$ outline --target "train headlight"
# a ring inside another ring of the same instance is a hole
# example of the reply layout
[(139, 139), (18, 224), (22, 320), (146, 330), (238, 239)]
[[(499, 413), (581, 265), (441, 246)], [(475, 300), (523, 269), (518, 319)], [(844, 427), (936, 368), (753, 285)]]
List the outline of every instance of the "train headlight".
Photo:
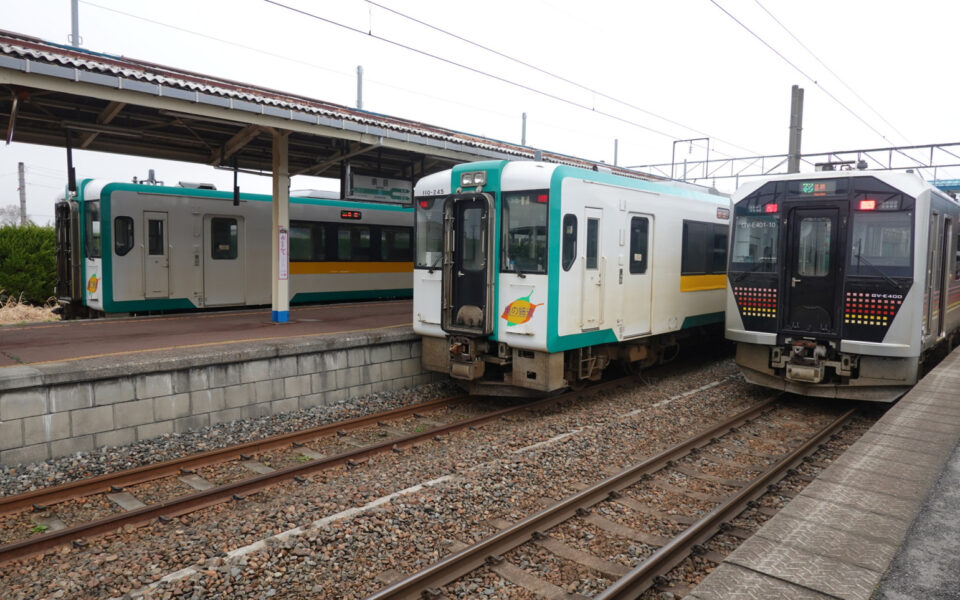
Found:
[(483, 171), (479, 171), (475, 172), (462, 172), (460, 181), (461, 187), (467, 187), (482, 186), (486, 184), (486, 173)]

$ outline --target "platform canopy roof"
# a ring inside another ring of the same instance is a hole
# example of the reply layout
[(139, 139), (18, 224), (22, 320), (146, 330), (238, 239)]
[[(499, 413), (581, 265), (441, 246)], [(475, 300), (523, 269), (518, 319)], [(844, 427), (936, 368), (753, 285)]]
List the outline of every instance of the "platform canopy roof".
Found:
[[(461, 162), (491, 159), (534, 159), (538, 152), (530, 148), (380, 114), (120, 56), (113, 56), (57, 44), (0, 30), (0, 125), (7, 141), (65, 147), (69, 133), (73, 148), (198, 163), (269, 173), (271, 169), (271, 142), (273, 130), (289, 130), (289, 173), (341, 178), (341, 164), (349, 160), (353, 172), (412, 180)], [(542, 160), (592, 168), (602, 163), (541, 151)], [(630, 176), (655, 179), (629, 170), (602, 165), (607, 169)]]

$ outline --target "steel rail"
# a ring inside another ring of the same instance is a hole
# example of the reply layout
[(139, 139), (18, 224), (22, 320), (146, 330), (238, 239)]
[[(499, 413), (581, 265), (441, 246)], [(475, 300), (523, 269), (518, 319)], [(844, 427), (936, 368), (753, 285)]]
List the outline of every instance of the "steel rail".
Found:
[(480, 567), (490, 558), (507, 552), (529, 541), (535, 532), (543, 532), (575, 516), (579, 510), (592, 506), (609, 498), (612, 493), (633, 485), (674, 460), (687, 454), (693, 449), (705, 446), (716, 441), (715, 437), (751, 420), (769, 408), (777, 397), (771, 397), (761, 404), (738, 414), (684, 441), (645, 459), (637, 464), (512, 525), (460, 551), (450, 555), (428, 567), (369, 596), (366, 600), (407, 599), (419, 599), (424, 592), (443, 586)]
[(721, 530), (722, 525), (743, 511), (747, 505), (767, 492), (768, 486), (782, 478), (785, 473), (799, 464), (803, 458), (817, 449), (823, 439), (831, 435), (855, 413), (857, 409), (850, 409), (831, 423), (819, 431), (816, 435), (768, 469), (732, 496), (656, 551), (647, 559), (594, 598), (596, 600), (632, 600), (652, 586), (658, 576), (663, 576), (689, 556), (697, 545), (704, 543)]
[(635, 375), (619, 379), (595, 385), (585, 389), (542, 399), (535, 402), (497, 410), (486, 414), (399, 438), (389, 440), (274, 471), (159, 503), (120, 513), (95, 521), (43, 534), (20, 541), (0, 546), (0, 564), (35, 554), (59, 545), (113, 532), (127, 525), (141, 525), (157, 519), (165, 520), (233, 499), (240, 500), (246, 495), (285, 480), (299, 478), (316, 471), (326, 470), (341, 465), (356, 465), (357, 459), (404, 448), (436, 438), (441, 435), (482, 424), (508, 415), (545, 407), (602, 390), (622, 385), (636, 379)]
[(0, 497), (0, 516), (37, 505), (46, 507), (69, 499), (110, 491), (114, 487), (124, 487), (176, 474), (183, 470), (239, 458), (241, 455), (252, 454), (336, 433), (368, 426), (380, 420), (400, 417), (423, 411), (434, 410), (448, 404), (463, 400), (467, 396), (459, 396), (433, 400), (374, 414), (323, 425), (304, 430), (282, 434), (170, 460), (31, 491), (17, 495)]

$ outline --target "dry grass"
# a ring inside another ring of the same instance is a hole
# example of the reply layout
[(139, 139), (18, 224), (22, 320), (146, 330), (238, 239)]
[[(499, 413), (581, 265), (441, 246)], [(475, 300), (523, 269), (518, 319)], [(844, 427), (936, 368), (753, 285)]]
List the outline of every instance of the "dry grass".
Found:
[[(28, 303), (22, 301), (22, 297), (20, 298), (9, 296), (5, 302), (0, 303), (0, 325), (6, 325), (22, 323), (52, 321), (56, 321), (60, 320), (60, 316), (52, 311), (57, 306), (55, 300), (51, 298), (44, 306), (34, 306)], [(4, 290), (0, 290), (0, 296), (2, 296)]]

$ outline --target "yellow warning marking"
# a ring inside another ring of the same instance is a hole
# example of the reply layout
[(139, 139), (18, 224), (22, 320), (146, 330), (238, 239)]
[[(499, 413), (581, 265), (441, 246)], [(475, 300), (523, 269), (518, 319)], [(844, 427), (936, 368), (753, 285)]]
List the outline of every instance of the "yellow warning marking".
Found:
[(681, 292), (702, 291), (720, 289), (725, 289), (727, 278), (726, 274), (714, 274), (710, 275), (681, 275)]

